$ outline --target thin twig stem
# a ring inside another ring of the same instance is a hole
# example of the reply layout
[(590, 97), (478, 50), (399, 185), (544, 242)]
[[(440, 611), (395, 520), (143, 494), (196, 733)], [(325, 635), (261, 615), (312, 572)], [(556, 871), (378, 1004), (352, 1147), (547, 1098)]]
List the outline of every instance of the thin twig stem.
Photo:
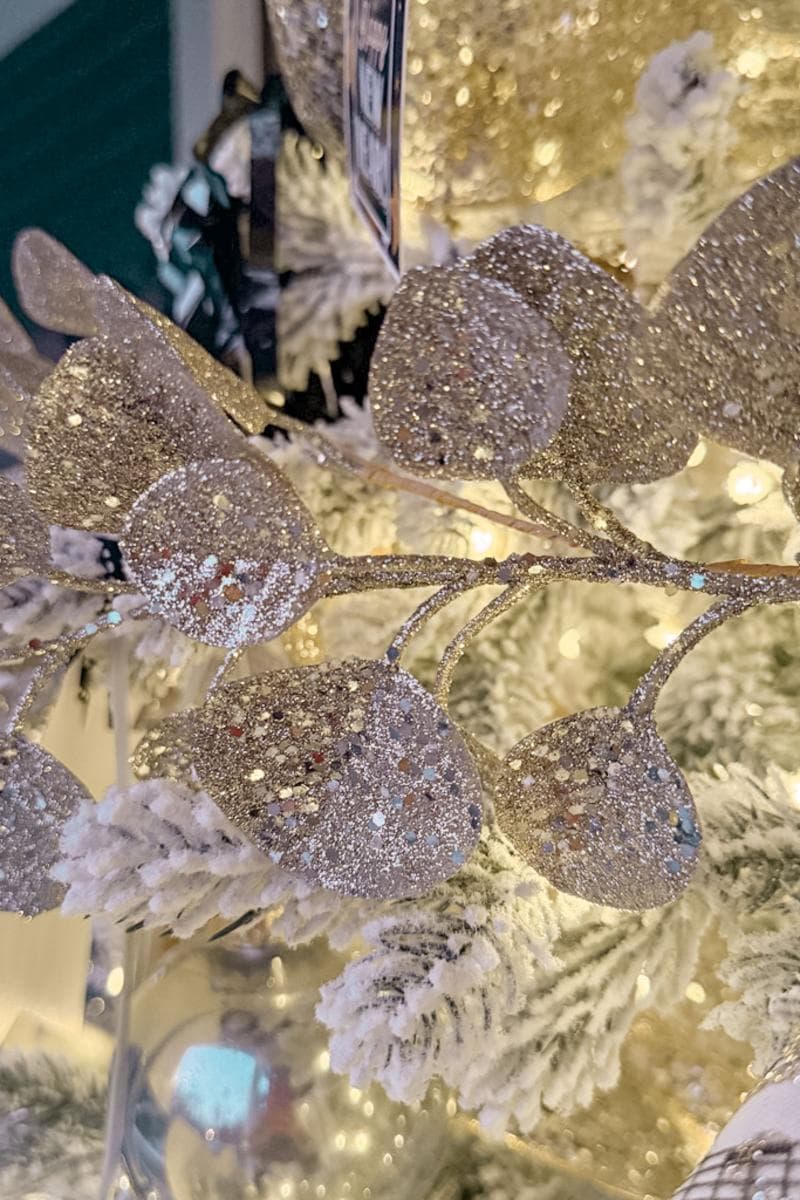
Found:
[(729, 597), (708, 608), (686, 627), (671, 645), (661, 652), (636, 686), (626, 706), (627, 711), (641, 715), (652, 711), (660, 693), (672, 673), (688, 653), (706, 636), (727, 621), (753, 606), (755, 602), (743, 597)]
[(455, 670), (459, 661), (470, 644), (486, 626), (499, 617), (530, 591), (540, 589), (542, 584), (536, 577), (528, 577), (519, 580), (509, 586), (490, 601), (461, 628), (445, 649), (438, 666), (435, 687), (435, 695), (438, 703), (446, 709)]

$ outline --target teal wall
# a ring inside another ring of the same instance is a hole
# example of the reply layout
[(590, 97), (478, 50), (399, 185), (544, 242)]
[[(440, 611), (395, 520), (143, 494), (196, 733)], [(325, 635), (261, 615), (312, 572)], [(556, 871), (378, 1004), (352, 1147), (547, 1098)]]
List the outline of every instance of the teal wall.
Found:
[(140, 294), (153, 294), (153, 262), (151, 249), (133, 226), (133, 211), (152, 163), (171, 160), (169, 0), (78, 0), (0, 60), (0, 293), (7, 301), (14, 296), (8, 259), (15, 232), (27, 225), (40, 225), (64, 242), (95, 270), (109, 272)]

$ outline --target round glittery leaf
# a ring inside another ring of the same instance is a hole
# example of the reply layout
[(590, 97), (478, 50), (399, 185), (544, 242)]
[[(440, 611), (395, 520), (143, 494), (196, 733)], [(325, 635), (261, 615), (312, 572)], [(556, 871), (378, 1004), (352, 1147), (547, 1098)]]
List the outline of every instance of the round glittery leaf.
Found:
[(506, 477), (550, 442), (560, 426), (566, 407), (571, 367), (552, 328), (532, 311), (512, 289), (457, 266), (412, 269), (404, 278), (390, 306), (373, 357), (370, 376), (370, 402), (377, 434), (399, 465), (417, 474), (465, 479)]
[(5, 585), (23, 576), (46, 572), (50, 564), (49, 557), (50, 540), (48, 527), (31, 505), (26, 492), (4, 474), (0, 472), (0, 587)]
[(496, 789), (497, 820), (529, 862), (559, 889), (603, 905), (635, 910), (659, 906), (674, 900), (686, 887), (694, 871), (701, 839), (693, 799), (681, 774), (658, 735), (651, 715), (638, 715), (634, 722), (626, 710), (609, 708), (585, 711), (543, 727), (516, 745), (507, 756)]
[(91, 336), (99, 332), (94, 303), (95, 278), (89, 269), (56, 240), (40, 229), (32, 228), (21, 231), (15, 242), (12, 257), (12, 266), (16, 287), (23, 307), (31, 318), (46, 328), (80, 336)]
[(800, 456), (800, 422), (797, 417), (800, 369), (800, 159), (796, 159), (760, 181), (733, 202), (702, 234), (695, 246), (671, 273), (661, 290), (650, 333), (642, 349), (642, 389), (647, 400), (664, 398), (686, 414), (686, 421), (715, 440), (749, 454), (785, 465)]
[(29, 409), (26, 472), (28, 490), (37, 508), (55, 522), (69, 526), (113, 532), (121, 527), (126, 513), (137, 496), (164, 473), (185, 462), (219, 453), (220, 437), (235, 432), (211, 404), (195, 404), (196, 398), (170, 386), (170, 379), (159, 381), (142, 369), (141, 356), (124, 344), (115, 347), (103, 339), (87, 339), (70, 348), (41, 386)]
[(465, 263), (470, 269), (513, 288), (538, 316), (552, 325), (572, 365), (567, 414), (557, 435), (544, 452), (532, 460), (528, 475), (559, 476), (562, 460), (587, 481), (647, 482), (683, 468), (696, 441), (682, 408), (672, 407), (659, 395), (645, 403), (635, 386), (637, 346), (648, 323), (646, 311), (608, 274), (582, 255), (570, 242), (552, 231), (534, 225), (507, 229), (481, 244)]
[(340, 894), (387, 898), (422, 895), (458, 870), (477, 844), (481, 822), (481, 792), (478, 774), (463, 741), (444, 711), (409, 673), (374, 661), (352, 660), (261, 675), (220, 687), (197, 713), (192, 728), (193, 760), (200, 782), (236, 825), (278, 864)]
[(59, 858), (59, 837), (64, 824), (88, 795), (82, 784), (58, 760), (41, 748), (16, 735), (0, 736), (0, 909), (32, 916), (59, 906), (65, 892), (63, 886), (48, 877), (50, 869)]
[[(203, 349), (192, 337), (162, 314), (128, 292), (113, 280), (100, 275), (96, 281), (95, 307), (102, 332), (116, 342), (122, 341), (136, 350), (142, 372), (152, 386), (170, 387), (184, 396), (188, 405), (193, 392), (195, 407), (209, 408), (209, 403), (230, 416), (249, 433), (261, 433), (268, 422), (268, 408), (259, 393)], [(225, 431), (226, 422), (220, 422), (221, 451), (223, 438), (230, 443), (235, 433), (232, 427)]]
[(258, 461), (217, 459), (193, 464), (164, 475), (134, 503), (122, 534), (123, 549), (131, 574), (146, 596), (150, 610), (194, 639), (216, 646), (239, 647), (273, 638), (294, 623), (323, 593), (327, 570), (334, 558), (284, 474), (267, 458)]

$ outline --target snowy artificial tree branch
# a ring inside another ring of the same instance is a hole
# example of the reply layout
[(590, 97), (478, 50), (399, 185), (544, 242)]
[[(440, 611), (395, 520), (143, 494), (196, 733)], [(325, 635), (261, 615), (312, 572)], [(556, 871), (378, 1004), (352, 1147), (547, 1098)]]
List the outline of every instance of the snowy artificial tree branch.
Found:
[[(393, 1098), (410, 1102), (422, 1095), (431, 1077), (440, 1077), (457, 1091), (462, 1106), (477, 1109), (482, 1122), (497, 1133), (514, 1119), (523, 1131), (534, 1128), (545, 1107), (565, 1112), (589, 1102), (597, 1087), (611, 1087), (619, 1074), (619, 1051), (637, 1011), (646, 1005), (635, 997), (639, 977), (650, 960), (663, 968), (657, 999), (665, 1003), (678, 998), (691, 978), (700, 932), (687, 904), (658, 914), (613, 914), (581, 905), (583, 915), (550, 944), (558, 965), (527, 957), (522, 964), (508, 932), (499, 963), (495, 955), (482, 956), (483, 943), (470, 944), (463, 963), (458, 928), (446, 908), (404, 917), (401, 912), (366, 927), (364, 936), (374, 949), (348, 965), (338, 978), (324, 987), (317, 1015), (332, 1029), (331, 1056), (335, 1069), (347, 1072), (356, 1087), (376, 1078)], [(535, 893), (528, 922), (554, 923), (557, 913), (545, 893)]]
[(106, 1093), (105, 1084), (70, 1060), (39, 1053), (5, 1051), (0, 1056), (0, 1194), (7, 1198), (38, 1195), (64, 1199), (97, 1194), (103, 1151)]
[(331, 905), (329, 897), (281, 871), (225, 818), (217, 806), (203, 793), (169, 781), (155, 779), (123, 788), (112, 787), (100, 803), (85, 802), (62, 831), (62, 858), (52, 872), (68, 889), (61, 911), (68, 915), (104, 915), (127, 926), (168, 929), (177, 937), (188, 938), (217, 915), (228, 922), (267, 908), (283, 908), (283, 914), (276, 920), (275, 930), (293, 944), (326, 935), (333, 945), (351, 942), (361, 919), (361, 902), (354, 901)]
[(637, 83), (634, 110), (626, 123), (630, 147), (620, 168), (624, 195), (626, 241), (629, 253), (636, 261), (635, 273), (638, 286), (648, 295), (692, 246), (705, 224), (724, 207), (731, 194), (726, 160), (736, 137), (730, 116), (740, 88), (737, 76), (720, 65), (710, 33), (697, 31), (686, 41), (673, 43), (651, 59)]

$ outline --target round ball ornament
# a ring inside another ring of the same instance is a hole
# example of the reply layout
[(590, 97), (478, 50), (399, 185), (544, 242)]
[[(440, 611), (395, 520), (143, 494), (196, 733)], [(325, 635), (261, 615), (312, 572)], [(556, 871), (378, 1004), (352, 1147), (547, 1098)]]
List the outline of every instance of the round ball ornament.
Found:
[(424, 1112), (424, 1120), (370, 1092), (354, 1093), (345, 1079), (330, 1072), (324, 1029), (313, 1020), (320, 984), (340, 970), (341, 960), (323, 948), (291, 950), (279, 945), (205, 941), (171, 950), (133, 995), (126, 1070), (119, 1073), (124, 1123), (119, 1194), (142, 1200), (230, 1200), (331, 1195), (389, 1195), (395, 1180), (405, 1172), (418, 1190), (407, 1195), (426, 1195), (435, 1175), (441, 1125)]

